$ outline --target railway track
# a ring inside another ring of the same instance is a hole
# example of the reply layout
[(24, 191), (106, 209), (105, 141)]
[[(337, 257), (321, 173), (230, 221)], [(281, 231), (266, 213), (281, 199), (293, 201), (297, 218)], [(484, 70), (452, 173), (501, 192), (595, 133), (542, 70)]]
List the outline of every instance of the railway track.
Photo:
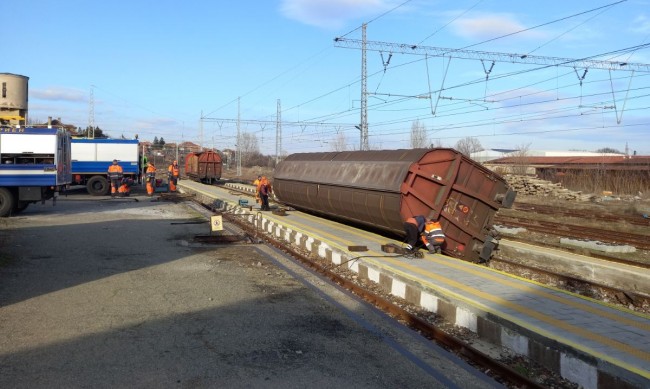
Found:
[(580, 225), (569, 224), (565, 221), (554, 222), (550, 221), (535, 220), (514, 216), (497, 215), (494, 219), (494, 223), (510, 227), (518, 227), (525, 228), (530, 231), (579, 239), (587, 239), (600, 241), (604, 243), (617, 244), (626, 244), (642, 250), (650, 250), (650, 236), (648, 235), (617, 231), (601, 228), (597, 228)]
[(602, 222), (606, 222), (625, 223), (636, 226), (650, 226), (650, 219), (643, 218), (641, 215), (630, 215), (614, 214), (602, 212), (594, 212), (593, 210), (577, 209), (571, 209), (548, 205), (524, 203), (515, 203), (512, 208), (514, 211), (533, 212), (537, 214), (552, 215), (558, 217), (571, 217)]

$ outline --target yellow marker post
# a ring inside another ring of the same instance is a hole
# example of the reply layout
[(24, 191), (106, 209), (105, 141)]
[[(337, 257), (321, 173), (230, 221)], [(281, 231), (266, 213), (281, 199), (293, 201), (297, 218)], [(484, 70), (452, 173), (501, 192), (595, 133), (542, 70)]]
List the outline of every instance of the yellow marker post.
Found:
[(211, 231), (222, 231), (223, 229), (222, 216), (220, 215), (213, 215), (215, 216), (211, 216)]

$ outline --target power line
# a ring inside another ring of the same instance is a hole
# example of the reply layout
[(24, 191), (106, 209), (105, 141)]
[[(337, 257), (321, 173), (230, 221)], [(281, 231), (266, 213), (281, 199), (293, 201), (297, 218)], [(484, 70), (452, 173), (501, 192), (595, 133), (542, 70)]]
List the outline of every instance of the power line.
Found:
[(626, 0), (621, 0), (616, 2), (612, 3), (585, 11), (565, 17), (524, 29), (511, 33), (500, 36), (493, 38), (467, 46), (466, 46), (461, 49), (465, 49), (483, 44), (514, 35), (529, 31), (535, 29), (562, 21), (582, 15), (596, 11), (601, 9), (610, 7), (628, 1)]

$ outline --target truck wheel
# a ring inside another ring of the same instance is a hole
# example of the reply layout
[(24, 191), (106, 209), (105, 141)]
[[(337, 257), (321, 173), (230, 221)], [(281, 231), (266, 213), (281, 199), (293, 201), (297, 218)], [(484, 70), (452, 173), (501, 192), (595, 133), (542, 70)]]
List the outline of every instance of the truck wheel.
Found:
[(14, 204), (15, 202), (13, 194), (9, 190), (5, 188), (0, 188), (0, 217), (5, 217), (10, 215), (14, 209)]
[(110, 190), (110, 186), (108, 181), (105, 177), (101, 176), (92, 176), (88, 181), (86, 186), (89, 193), (94, 196), (99, 196), (108, 195)]

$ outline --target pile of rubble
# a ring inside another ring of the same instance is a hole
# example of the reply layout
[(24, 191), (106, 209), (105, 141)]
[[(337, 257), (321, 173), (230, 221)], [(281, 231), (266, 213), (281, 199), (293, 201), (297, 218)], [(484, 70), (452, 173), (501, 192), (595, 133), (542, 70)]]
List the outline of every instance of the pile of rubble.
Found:
[(572, 191), (562, 187), (562, 183), (554, 183), (534, 177), (521, 175), (506, 175), (504, 177), (510, 186), (516, 191), (518, 195), (526, 196), (547, 197), (551, 197), (565, 200), (584, 201), (588, 201), (593, 200), (594, 194), (584, 194), (579, 191)]

